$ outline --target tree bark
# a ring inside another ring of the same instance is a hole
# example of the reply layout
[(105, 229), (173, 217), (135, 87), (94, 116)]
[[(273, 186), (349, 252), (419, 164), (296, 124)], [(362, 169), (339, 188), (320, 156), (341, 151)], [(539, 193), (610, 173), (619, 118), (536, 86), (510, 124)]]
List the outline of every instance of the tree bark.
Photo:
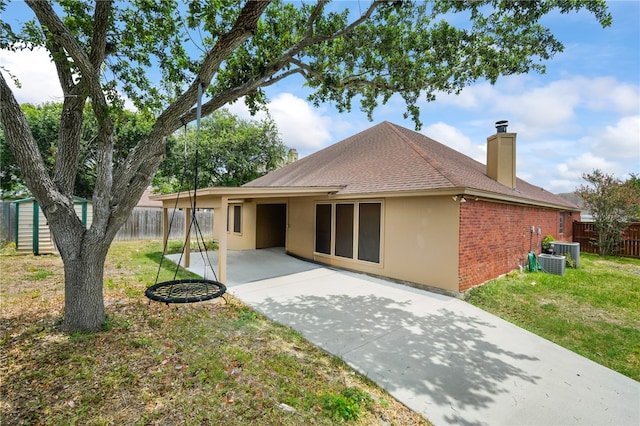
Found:
[(81, 331), (92, 331), (99, 330), (105, 319), (103, 292), (103, 270), (109, 243), (100, 242), (96, 244), (82, 244), (79, 256), (72, 259), (65, 259), (64, 264), (65, 286), (65, 309), (62, 327), (66, 332)]

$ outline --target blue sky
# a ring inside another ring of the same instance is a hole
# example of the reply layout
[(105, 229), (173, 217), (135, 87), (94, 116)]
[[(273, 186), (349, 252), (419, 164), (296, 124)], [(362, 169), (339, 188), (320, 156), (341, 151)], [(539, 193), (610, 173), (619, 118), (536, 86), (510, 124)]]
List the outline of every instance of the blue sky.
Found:
[[(486, 138), (495, 132), (494, 121), (509, 119), (509, 131), (517, 133), (517, 173), (519, 177), (553, 192), (571, 192), (583, 182), (581, 176), (597, 167), (624, 180), (631, 173), (640, 173), (640, 1), (614, 1), (609, 3), (614, 25), (603, 30), (593, 16), (585, 12), (566, 15), (552, 14), (543, 21), (565, 45), (565, 50), (547, 62), (547, 73), (542, 75), (536, 73), (502, 78), (493, 86), (486, 82), (479, 82), (465, 89), (458, 95), (439, 95), (436, 101), (421, 104), (422, 133), (484, 163)], [(304, 100), (308, 94), (299, 79), (288, 79), (268, 89), (270, 114), (276, 122), (286, 145), (297, 150), (302, 157), (385, 120), (413, 129), (413, 122), (403, 118), (404, 103), (396, 96), (375, 111), (373, 123), (354, 106), (353, 112), (341, 114), (330, 104), (315, 108)], [(44, 52), (25, 52), (15, 53), (0, 51), (0, 64), (20, 78), (23, 87), (13, 91), (19, 101), (37, 103), (60, 100), (61, 92), (58, 86), (54, 68)], [(24, 10), (24, 5), (10, 4), (2, 19), (9, 21)], [(238, 102), (228, 108), (238, 115), (249, 116), (242, 103)]]

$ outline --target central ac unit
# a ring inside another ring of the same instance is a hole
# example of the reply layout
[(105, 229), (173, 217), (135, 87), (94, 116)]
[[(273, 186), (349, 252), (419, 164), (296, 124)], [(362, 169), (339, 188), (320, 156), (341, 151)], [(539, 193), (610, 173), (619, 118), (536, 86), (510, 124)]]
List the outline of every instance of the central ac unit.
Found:
[(561, 242), (555, 241), (550, 243), (552, 250), (554, 255), (565, 255), (566, 253), (570, 253), (571, 257), (574, 261), (574, 267), (579, 269), (580, 261), (580, 243), (576, 242)]
[(538, 257), (538, 262), (540, 269), (545, 272), (560, 275), (564, 275), (565, 271), (565, 264), (566, 260), (565, 256), (559, 256), (547, 254), (540, 254)]

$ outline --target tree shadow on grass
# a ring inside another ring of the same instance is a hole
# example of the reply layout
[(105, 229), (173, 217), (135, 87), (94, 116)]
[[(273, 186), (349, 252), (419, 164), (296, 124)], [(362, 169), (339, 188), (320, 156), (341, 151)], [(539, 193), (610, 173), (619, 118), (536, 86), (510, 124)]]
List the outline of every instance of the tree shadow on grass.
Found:
[(163, 258), (161, 250), (157, 252), (150, 252), (145, 254), (145, 258), (146, 257), (151, 260), (159, 266), (160, 272), (164, 277), (171, 277), (171, 279), (190, 278), (199, 278), (198, 275), (188, 270), (181, 266), (177, 266), (177, 264), (172, 260), (166, 257)]
[(503, 349), (487, 340), (486, 331), (496, 326), (474, 316), (460, 313), (446, 307), (426, 313), (410, 311), (411, 300), (405, 302), (372, 295), (335, 295), (324, 297), (307, 295), (296, 297), (285, 302), (269, 299), (253, 306), (269, 317), (301, 332), (310, 341), (331, 353), (340, 357), (415, 410), (429, 416), (422, 403), (411, 404), (411, 400), (426, 395), (431, 404), (452, 408), (443, 420), (451, 424), (482, 424), (481, 422), (467, 420), (456, 413), (456, 408), (475, 411), (491, 409), (497, 403), (496, 397), (510, 391), (506, 383), (519, 382), (536, 383), (540, 378), (516, 366), (519, 362), (539, 360), (526, 354)]

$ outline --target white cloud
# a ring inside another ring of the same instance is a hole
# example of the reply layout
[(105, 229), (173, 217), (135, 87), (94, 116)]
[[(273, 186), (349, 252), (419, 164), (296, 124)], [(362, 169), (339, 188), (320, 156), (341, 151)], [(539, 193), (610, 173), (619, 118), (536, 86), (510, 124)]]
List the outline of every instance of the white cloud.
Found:
[(629, 84), (618, 82), (614, 78), (608, 77), (600, 77), (602, 78), (586, 79), (580, 78), (576, 79), (577, 86), (581, 90), (585, 103), (589, 109), (599, 111), (603, 110), (610, 111), (614, 111), (623, 114), (633, 114), (638, 112), (640, 107), (640, 87)]
[(331, 134), (329, 130), (331, 126), (331, 119), (327, 116), (320, 113), (304, 100), (290, 93), (281, 93), (272, 100), (268, 106), (271, 115), (276, 122), (286, 145), (297, 149), (302, 152), (311, 150), (314, 151), (327, 145), (332, 139)]
[(539, 129), (539, 131), (554, 129), (565, 125), (573, 119), (575, 106), (580, 102), (580, 95), (573, 84), (565, 80), (550, 83), (547, 87), (536, 88), (515, 96), (506, 96), (497, 104), (499, 109), (513, 113), (517, 119), (522, 121), (530, 129)]
[(481, 116), (491, 116), (495, 119), (508, 119), (520, 134), (535, 137), (545, 134), (565, 134), (580, 130), (580, 124), (590, 114), (615, 113), (627, 115), (636, 114), (640, 109), (640, 86), (619, 81), (611, 77), (603, 77), (589, 78), (578, 76), (556, 80), (542, 85), (530, 76), (512, 76), (503, 78), (494, 86), (487, 83), (480, 83), (466, 88), (458, 95), (439, 94), (437, 101), (439, 105), (451, 106), (464, 109)]
[(581, 180), (583, 174), (590, 172), (595, 169), (599, 169), (607, 173), (612, 173), (616, 174), (617, 170), (617, 164), (602, 157), (597, 156), (590, 152), (585, 152), (575, 157), (571, 158), (566, 161), (556, 165), (556, 169), (560, 177), (576, 182)]
[(576, 141), (573, 146), (576, 152), (581, 153), (556, 164), (556, 180), (550, 180), (553, 187), (549, 189), (565, 192), (573, 190), (584, 182), (582, 178), (583, 174), (599, 169), (606, 173), (611, 174), (621, 179), (625, 179), (632, 172), (636, 173), (640, 172), (640, 116), (621, 117), (614, 125), (606, 126)]
[(580, 183), (575, 180), (563, 179), (551, 179), (549, 182), (549, 186), (544, 189), (554, 193), (569, 193), (574, 192)]
[(486, 159), (486, 146), (474, 144), (470, 138), (465, 135), (458, 129), (442, 122), (438, 122), (425, 127), (424, 127), (421, 133), (439, 142), (480, 162), (485, 163)]
[[(354, 130), (354, 125), (336, 115), (331, 117), (320, 109), (315, 108), (305, 100), (287, 92), (283, 92), (275, 96), (267, 106), (270, 115), (275, 122), (281, 135), (283, 141), (288, 147), (297, 149), (301, 158), (339, 140), (338, 138), (350, 136)], [(251, 118), (249, 111), (241, 99), (233, 104), (227, 106), (230, 112), (244, 118)], [(263, 112), (259, 112), (252, 118), (261, 119), (267, 115)]]
[(612, 158), (628, 158), (635, 159), (637, 166), (640, 166), (640, 126), (640, 115), (621, 118), (614, 126), (608, 126), (599, 133), (584, 138), (583, 142), (588, 145), (592, 146), (594, 153)]
[(19, 103), (29, 103), (38, 104), (48, 102), (61, 102), (63, 98), (55, 67), (50, 58), (47, 51), (43, 49), (35, 49), (32, 51), (27, 50), (15, 52), (11, 52), (4, 50), (0, 50), (0, 64), (13, 75), (18, 78), (21, 88), (16, 87), (5, 71), (2, 71), (5, 78)]

